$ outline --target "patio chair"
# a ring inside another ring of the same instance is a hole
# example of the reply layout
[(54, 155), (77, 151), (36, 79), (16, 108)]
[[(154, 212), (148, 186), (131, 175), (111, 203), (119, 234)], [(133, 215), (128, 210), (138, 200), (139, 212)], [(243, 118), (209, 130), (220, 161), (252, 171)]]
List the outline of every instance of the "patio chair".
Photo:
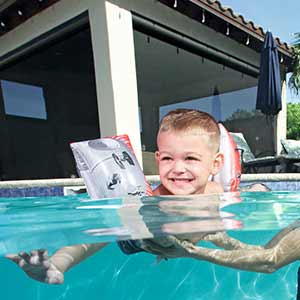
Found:
[(236, 133), (230, 132), (233, 138), (237, 145), (238, 150), (240, 151), (241, 157), (241, 162), (243, 170), (245, 173), (258, 172), (258, 169), (262, 167), (275, 167), (276, 165), (280, 165), (280, 162), (277, 156), (271, 155), (265, 156), (261, 156), (265, 154), (263, 153), (259, 154), (259, 156), (255, 157), (242, 133)]
[(281, 139), (281, 143), (283, 148), (283, 152), (281, 156), (282, 162), (282, 166), (285, 172), (299, 172), (299, 165), (296, 164), (300, 162), (300, 141), (291, 139)]

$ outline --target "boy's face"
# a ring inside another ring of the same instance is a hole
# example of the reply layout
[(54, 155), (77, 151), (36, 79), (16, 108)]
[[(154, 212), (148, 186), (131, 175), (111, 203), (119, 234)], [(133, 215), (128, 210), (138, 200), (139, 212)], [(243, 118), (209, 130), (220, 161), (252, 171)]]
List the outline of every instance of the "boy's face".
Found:
[(178, 195), (199, 194), (203, 193), (207, 184), (210, 175), (214, 175), (218, 173), (223, 163), (223, 158), (221, 153), (214, 153), (208, 145), (208, 136), (196, 134), (192, 132), (187, 132), (181, 133), (170, 130), (159, 133), (157, 140), (158, 150), (155, 155), (158, 164), (161, 183), (171, 194)]

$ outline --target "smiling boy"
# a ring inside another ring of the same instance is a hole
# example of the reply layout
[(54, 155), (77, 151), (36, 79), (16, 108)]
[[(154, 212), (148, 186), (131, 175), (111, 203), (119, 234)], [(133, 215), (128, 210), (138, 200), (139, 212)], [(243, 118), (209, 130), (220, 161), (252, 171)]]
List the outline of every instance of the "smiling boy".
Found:
[[(154, 195), (186, 195), (216, 193), (223, 193), (223, 187), (210, 179), (219, 172), (223, 164), (223, 154), (219, 152), (220, 136), (220, 130), (218, 124), (209, 114), (199, 111), (187, 109), (180, 109), (169, 112), (163, 119), (160, 124), (157, 140), (158, 151), (154, 154), (158, 165), (161, 184), (154, 191)], [(43, 250), (35, 250), (28, 254), (24, 252), (17, 254), (10, 254), (6, 256), (22, 268), (27, 275), (36, 280), (53, 284), (58, 284), (63, 283), (65, 272), (86, 258), (105, 247), (108, 243), (99, 243), (97, 244), (88, 244), (69, 246), (63, 248), (54, 253), (52, 257), (48, 257), (47, 251)], [(126, 253), (134, 253), (145, 249), (139, 249), (139, 243), (135, 245), (135, 240), (128, 243), (124, 242), (120, 243), (121, 249)], [(130, 251), (124, 251), (128, 246)]]
[(155, 195), (187, 195), (209, 193), (220, 193), (224, 191), (221, 185), (210, 180), (213, 176), (217, 174), (223, 165), (223, 154), (219, 152), (220, 138), (220, 132), (218, 124), (209, 114), (200, 111), (185, 109), (179, 109), (172, 111), (163, 118), (160, 125), (157, 140), (158, 150), (155, 155), (159, 170), (160, 179), (161, 183), (154, 192)]

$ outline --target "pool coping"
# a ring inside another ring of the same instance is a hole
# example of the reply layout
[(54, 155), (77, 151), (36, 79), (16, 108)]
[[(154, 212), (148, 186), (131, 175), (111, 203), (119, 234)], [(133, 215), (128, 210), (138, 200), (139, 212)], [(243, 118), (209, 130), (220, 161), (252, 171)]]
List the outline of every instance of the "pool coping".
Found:
[[(84, 182), (82, 178), (58, 178), (56, 179), (45, 179), (23, 180), (0, 181), (0, 189), (5, 188), (17, 188), (40, 187), (55, 187), (59, 186), (68, 187), (77, 186), (75, 187), (80, 187), (84, 186)], [(258, 182), (264, 181), (262, 182), (271, 181), (300, 181), (300, 173), (261, 173), (257, 174), (243, 174), (241, 177), (241, 181), (245, 183), (246, 182), (255, 182), (260, 181)], [(146, 176), (147, 181), (151, 184), (159, 182), (159, 175), (152, 175), (150, 176)]]

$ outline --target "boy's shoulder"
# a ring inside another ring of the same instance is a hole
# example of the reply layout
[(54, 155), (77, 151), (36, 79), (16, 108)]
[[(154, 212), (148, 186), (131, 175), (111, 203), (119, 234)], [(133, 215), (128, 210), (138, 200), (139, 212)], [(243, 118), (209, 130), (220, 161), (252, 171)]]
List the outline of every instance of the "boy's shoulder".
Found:
[(223, 193), (224, 191), (224, 190), (223, 186), (219, 183), (213, 181), (209, 181), (206, 186), (205, 189), (204, 193), (206, 194), (219, 193)]
[(162, 184), (159, 185), (159, 186), (154, 189), (153, 194), (154, 196), (165, 195), (170, 195), (170, 194)]

